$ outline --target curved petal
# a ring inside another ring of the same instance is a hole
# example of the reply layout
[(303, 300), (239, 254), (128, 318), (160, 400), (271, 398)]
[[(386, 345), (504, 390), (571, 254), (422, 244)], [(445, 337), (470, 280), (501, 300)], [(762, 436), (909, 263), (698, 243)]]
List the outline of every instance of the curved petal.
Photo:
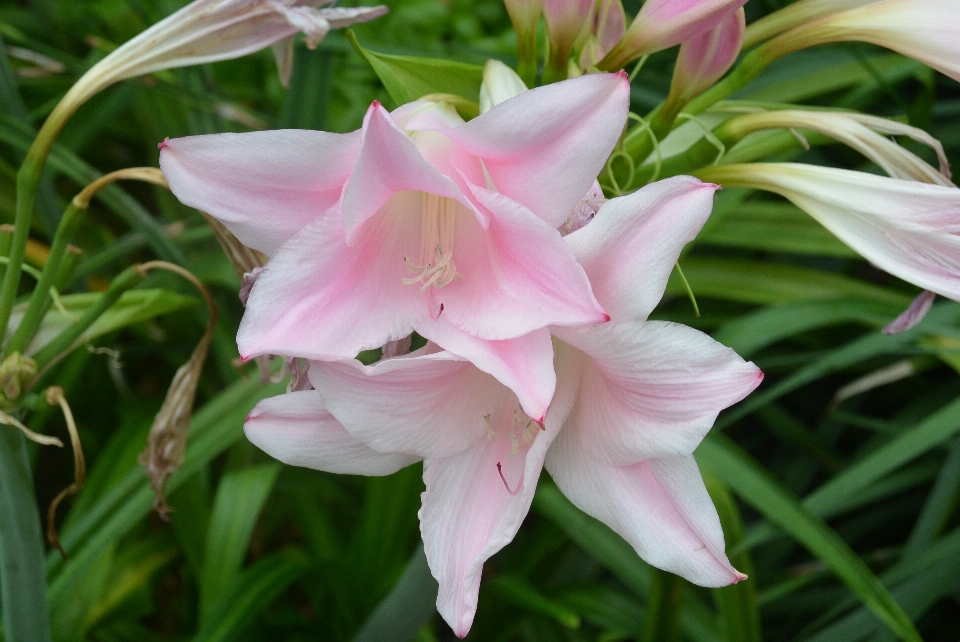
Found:
[(622, 132), (628, 112), (629, 84), (625, 74), (591, 74), (527, 91), (495, 106), (490, 110), (460, 127), (442, 132), (463, 150), (481, 158), (492, 182), (497, 190), (524, 205), (554, 228), (563, 224), (598, 175)]
[(343, 222), (347, 243), (352, 245), (358, 244), (361, 225), (375, 215), (397, 191), (421, 191), (457, 200), (470, 209), (474, 209), (452, 178), (442, 174), (424, 158), (408, 135), (396, 125), (388, 113), (378, 102), (374, 102), (368, 110), (361, 131), (361, 141), (355, 165), (343, 193)]
[(443, 303), (445, 320), (468, 333), (484, 339), (505, 339), (517, 337), (550, 325), (579, 325), (605, 322), (608, 317), (593, 296), (587, 277), (558, 232), (533, 215), (523, 206), (500, 194), (478, 187), (470, 186), (481, 207), (490, 215), (490, 224), (484, 235), (478, 223), (467, 221), (458, 227), (454, 257), (463, 279), (437, 291), (436, 297)]
[(389, 475), (406, 466), (416, 462), (420, 458), (400, 453), (382, 453), (375, 451), (350, 435), (323, 406), (320, 396), (316, 391), (301, 391), (272, 397), (259, 402), (248, 416), (244, 428), (247, 438), (255, 445), (273, 457), (289, 465), (306, 467), (333, 473), (375, 476)]
[(486, 418), (512, 394), (493, 378), (449, 353), (426, 354), (416, 354), (385, 360), (371, 366), (364, 366), (355, 360), (332, 362), (314, 362), (311, 367), (310, 378), (328, 409), (354, 437), (380, 452), (403, 452), (423, 457), (446, 457), (462, 452), (487, 433)]
[(583, 352), (580, 389), (575, 407), (565, 428), (583, 452), (607, 464), (624, 465), (651, 458), (690, 455), (711, 427), (719, 411), (742, 399), (760, 383), (763, 375), (754, 364), (746, 362), (733, 351), (697, 330), (674, 323), (653, 321), (614, 324), (588, 329), (554, 329), (558, 338)]
[(358, 133), (338, 134), (305, 130), (281, 130), (238, 134), (228, 133), (172, 139), (161, 144), (160, 166), (173, 192), (181, 202), (218, 218), (245, 245), (270, 255), (303, 227), (318, 217), (336, 202), (353, 167), (360, 140)]
[(261, 273), (252, 289), (237, 338), (240, 353), (245, 359), (262, 354), (294, 355), (308, 359), (352, 358), (362, 350), (376, 348), (390, 341), (409, 335), (418, 319), (429, 314), (431, 303), (428, 295), (401, 280), (411, 275), (402, 262), (406, 249), (420, 245), (419, 227), (404, 224), (404, 199), (413, 198), (419, 210), (419, 193), (398, 194), (378, 217), (365, 226), (362, 242), (355, 247), (346, 246), (338, 207), (334, 207), (317, 220), (308, 225), (279, 249)]
[(714, 193), (718, 187), (689, 176), (678, 176), (653, 183), (630, 195), (613, 199), (604, 203), (590, 223), (564, 238), (588, 276), (595, 295), (614, 322), (645, 319), (661, 299), (669, 277), (684, 245), (694, 239), (711, 213)]
[(424, 480), (426, 484), (420, 516), (422, 536), (429, 565), (440, 586), (437, 609), (459, 637), (463, 637), (469, 631), (476, 609), (483, 563), (512, 540), (529, 509), (542, 467), (544, 456), (570, 409), (576, 390), (576, 376), (569, 376), (570, 365), (557, 362), (560, 382), (555, 402), (546, 416), (544, 430), (515, 421), (516, 398), (511, 395), (491, 417), (491, 433), (460, 454), (449, 458), (424, 460)]
[(644, 560), (654, 566), (681, 576), (698, 585), (712, 587), (724, 586), (747, 578), (732, 567), (725, 553), (723, 535), (718, 516), (692, 456), (667, 459), (651, 459), (624, 466), (605, 465), (585, 456), (573, 439), (569, 439), (565, 430), (554, 443), (545, 465), (559, 488), (580, 509), (603, 522), (624, 538)]
[(728, 165), (710, 171), (711, 176), (722, 183), (772, 191), (787, 198), (814, 218), (842, 241), (878, 267), (906, 281), (960, 302), (960, 189), (897, 179), (840, 169), (791, 163), (750, 163), (739, 165)]
[(421, 335), (452, 353), (472, 363), (479, 369), (491, 375), (516, 394), (523, 410), (527, 415), (542, 423), (555, 391), (556, 383), (553, 348), (549, 330), (544, 328), (513, 339), (499, 340), (484, 340), (468, 334), (447, 323), (442, 316), (435, 321), (427, 319), (418, 325), (417, 330)]

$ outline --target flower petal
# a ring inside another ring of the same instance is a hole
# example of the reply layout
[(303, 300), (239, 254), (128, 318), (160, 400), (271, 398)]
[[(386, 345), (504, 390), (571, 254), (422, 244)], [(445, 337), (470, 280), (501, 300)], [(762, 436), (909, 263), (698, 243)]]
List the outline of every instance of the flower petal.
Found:
[(294, 355), (309, 359), (352, 358), (362, 350), (375, 348), (410, 334), (417, 319), (429, 314), (430, 298), (417, 287), (403, 284), (402, 279), (411, 275), (402, 262), (405, 248), (419, 246), (419, 228), (404, 224), (408, 198), (419, 208), (420, 194), (410, 192), (397, 195), (378, 218), (369, 221), (361, 243), (354, 248), (346, 245), (337, 205), (307, 226), (280, 248), (259, 276), (250, 294), (247, 310), (239, 328), (237, 339), (241, 354), (245, 359), (261, 354)]
[(418, 324), (417, 330), (421, 335), (452, 353), (472, 363), (479, 369), (491, 375), (516, 394), (525, 413), (541, 423), (552, 400), (556, 387), (553, 348), (549, 330), (544, 328), (513, 339), (499, 340), (483, 340), (462, 331), (450, 324), (442, 316), (434, 321), (428, 319)]
[(598, 175), (622, 132), (628, 112), (629, 86), (625, 74), (591, 74), (570, 80), (530, 90), (499, 104), (462, 126), (443, 132), (461, 149), (481, 158), (496, 189), (524, 205), (554, 228), (563, 224)]
[(472, 193), (481, 208), (491, 219), (485, 235), (477, 222), (459, 226), (454, 255), (462, 280), (438, 291), (437, 298), (443, 302), (446, 321), (469, 333), (484, 339), (505, 339), (517, 337), (550, 325), (578, 325), (606, 322), (607, 316), (592, 294), (587, 277), (560, 235), (518, 203), (498, 193), (471, 185)]
[(878, 267), (906, 281), (960, 302), (960, 189), (902, 180), (847, 170), (793, 163), (748, 163), (722, 166), (708, 170), (711, 178), (725, 184), (766, 190), (781, 194), (813, 217), (842, 241)]
[(185, 204), (205, 212), (221, 220), (243, 244), (270, 255), (304, 226), (314, 220), (338, 200), (343, 186), (351, 172), (359, 144), (357, 133), (340, 134), (303, 130), (279, 130), (238, 134), (228, 133), (172, 139), (161, 144), (160, 165), (173, 193)]
[[(583, 452), (608, 464), (625, 465), (650, 458), (683, 456), (692, 453), (711, 427), (719, 411), (742, 399), (760, 383), (763, 375), (754, 364), (746, 362), (733, 351), (697, 330), (674, 323), (654, 321), (612, 324), (586, 329), (554, 329), (554, 335), (583, 352), (580, 388), (576, 405), (565, 427)], [(557, 347), (558, 352), (569, 350), (567, 346)]]
[(589, 224), (564, 237), (589, 278), (596, 296), (614, 322), (645, 319), (661, 299), (671, 272), (683, 246), (695, 237), (711, 213), (714, 191), (719, 187), (688, 176), (679, 176), (653, 183), (632, 194), (606, 201)]
[(483, 438), (459, 455), (447, 458), (424, 460), (424, 480), (426, 485), (420, 517), (425, 550), (432, 573), (440, 581), (437, 609), (458, 636), (463, 637), (469, 631), (476, 609), (481, 572), (484, 562), (512, 540), (529, 509), (542, 467), (545, 454), (570, 408), (576, 391), (576, 376), (571, 376), (569, 364), (558, 362), (558, 371), (561, 381), (556, 400), (547, 415), (543, 432), (534, 426), (534, 442), (529, 446), (520, 437), (515, 444), (506, 436), (512, 434), (509, 429), (516, 398), (511, 395), (501, 410), (501, 417), (508, 424), (498, 429), (496, 415), (491, 421), (496, 434)]
[(423, 457), (446, 457), (462, 452), (484, 435), (487, 429), (484, 417), (494, 412), (511, 393), (489, 375), (447, 352), (423, 355), (418, 353), (382, 361), (372, 366), (364, 366), (355, 360), (332, 362), (313, 362), (309, 376), (328, 409), (354, 437), (380, 452), (402, 452)]
[(360, 229), (363, 223), (376, 214), (397, 191), (421, 191), (458, 200), (470, 209), (474, 209), (452, 178), (442, 174), (424, 158), (408, 135), (396, 125), (389, 114), (378, 102), (374, 102), (368, 110), (361, 131), (361, 142), (355, 165), (343, 193), (343, 223), (348, 244), (355, 245), (359, 240)]
[(420, 459), (403, 453), (382, 453), (375, 451), (350, 435), (323, 406), (320, 396), (316, 391), (302, 391), (272, 397), (259, 402), (248, 416), (244, 428), (247, 438), (255, 445), (273, 457), (289, 465), (306, 467), (333, 473), (375, 476), (388, 475)]
[(625, 466), (613, 466), (602, 464), (584, 455), (574, 440), (568, 438), (565, 430), (548, 453), (546, 465), (551, 476), (565, 495), (584, 512), (602, 521), (625, 539), (643, 559), (652, 565), (681, 576), (698, 585), (712, 587), (726, 586), (746, 578), (732, 567), (725, 553), (723, 535), (718, 516), (692, 456), (666, 459), (652, 459)]

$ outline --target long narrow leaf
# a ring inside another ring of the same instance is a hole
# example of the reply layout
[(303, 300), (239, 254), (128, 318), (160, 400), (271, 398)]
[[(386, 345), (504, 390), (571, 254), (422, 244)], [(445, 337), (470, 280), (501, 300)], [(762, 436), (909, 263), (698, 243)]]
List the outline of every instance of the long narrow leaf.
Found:
[(702, 442), (696, 453), (697, 460), (706, 469), (726, 482), (739, 497), (802, 544), (833, 571), (864, 603), (878, 617), (904, 640), (918, 642), (922, 640), (909, 618), (880, 581), (840, 537), (796, 498), (740, 447), (721, 435), (713, 434)]

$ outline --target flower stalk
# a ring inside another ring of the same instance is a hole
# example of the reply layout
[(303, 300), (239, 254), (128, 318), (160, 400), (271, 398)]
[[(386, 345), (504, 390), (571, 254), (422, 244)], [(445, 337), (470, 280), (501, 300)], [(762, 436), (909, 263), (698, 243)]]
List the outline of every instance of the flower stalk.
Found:
[(47, 260), (41, 273), (39, 281), (32, 293), (25, 314), (6, 346), (6, 353), (23, 352), (35, 335), (50, 304), (49, 290), (57, 284), (58, 278), (62, 278), (62, 269), (69, 242), (76, 232), (87, 210), (94, 195), (105, 186), (122, 179), (133, 179), (145, 181), (160, 186), (167, 186), (159, 169), (149, 168), (130, 168), (113, 172), (99, 178), (76, 195), (66, 209), (55, 234)]

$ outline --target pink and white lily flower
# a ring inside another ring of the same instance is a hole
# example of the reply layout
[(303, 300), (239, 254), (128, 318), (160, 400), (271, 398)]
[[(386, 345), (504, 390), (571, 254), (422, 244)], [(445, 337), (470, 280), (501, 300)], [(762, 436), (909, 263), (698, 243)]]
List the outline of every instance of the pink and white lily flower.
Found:
[(191, 137), (166, 141), (161, 152), (161, 166), (173, 192), (185, 203), (219, 218), (243, 243), (271, 257), (252, 290), (237, 340), (244, 359), (268, 353), (323, 360), (347, 358), (416, 332), (492, 374), (518, 394), (527, 413), (541, 420), (553, 394), (552, 351), (548, 327), (604, 323), (609, 317), (593, 295), (586, 275), (557, 231), (592, 184), (621, 133), (628, 111), (629, 87), (624, 74), (596, 74), (525, 92), (466, 123), (446, 103), (414, 102), (389, 113), (376, 102), (369, 109), (360, 130), (346, 135), (309, 131), (278, 131)]
[(573, 328), (555, 327), (557, 393), (541, 426), (528, 415), (513, 392), (466, 361), (430, 345), (414, 353), (365, 367), (355, 360), (313, 363), (309, 376), (318, 390), (279, 396), (261, 403), (248, 418), (245, 432), (252, 442), (285, 462), (341, 472), (384, 475), (413, 460), (424, 459), (425, 492), (420, 517), (427, 560), (440, 585), (437, 608), (459, 637), (467, 634), (475, 614), (483, 562), (513, 539), (530, 505), (544, 463), (561, 489), (577, 506), (617, 530), (648, 562), (706, 586), (721, 586), (744, 579), (726, 559), (721, 526), (691, 454), (711, 427), (719, 411), (748, 395), (763, 377), (757, 368), (706, 335), (682, 325), (645, 320), (659, 300), (681, 248), (694, 237), (710, 213), (715, 186), (679, 176), (603, 204), (593, 221), (564, 239), (589, 276), (598, 298), (614, 319), (607, 325)]

